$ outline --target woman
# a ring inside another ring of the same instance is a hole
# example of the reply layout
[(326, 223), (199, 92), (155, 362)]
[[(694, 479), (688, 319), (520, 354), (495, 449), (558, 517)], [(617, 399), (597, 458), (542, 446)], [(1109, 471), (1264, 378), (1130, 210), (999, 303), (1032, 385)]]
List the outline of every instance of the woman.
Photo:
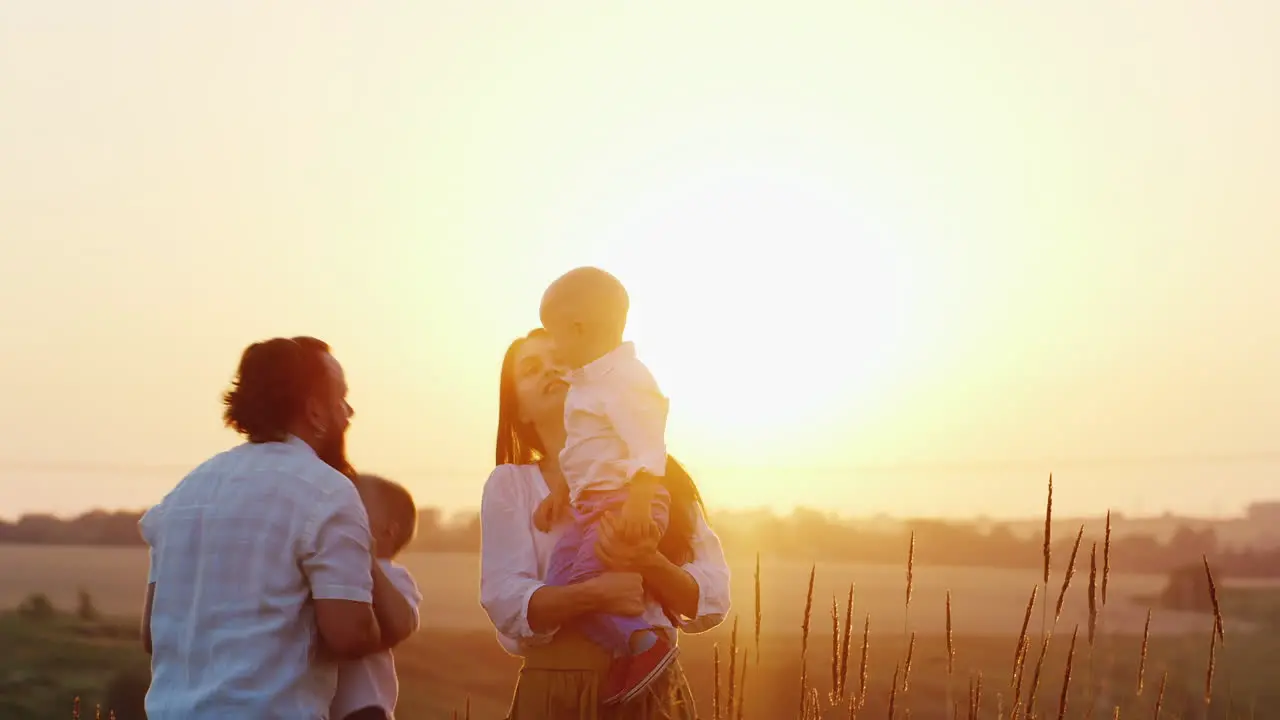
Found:
[(729, 571), (718, 539), (706, 524), (698, 491), (684, 469), (669, 458), (665, 481), (672, 498), (669, 528), (660, 538), (655, 525), (646, 541), (628, 547), (616, 542), (606, 517), (598, 549), (611, 571), (581, 584), (560, 587), (544, 585), (549, 557), (569, 517), (557, 517), (549, 528), (535, 528), (534, 512), (542, 500), (565, 483), (557, 459), (565, 441), (563, 417), (566, 386), (553, 359), (553, 345), (544, 331), (536, 330), (511, 344), (503, 361), (495, 470), (486, 483), (481, 511), (482, 533), (481, 602), (509, 653), (525, 657), (508, 720), (694, 720), (693, 698), (678, 663), (639, 697), (624, 705), (601, 707), (597, 690), (610, 660), (600, 648), (570, 628), (573, 618), (588, 612), (639, 615), (668, 630), (675, 641), (676, 626), (686, 632), (704, 632), (720, 624), (729, 610)]

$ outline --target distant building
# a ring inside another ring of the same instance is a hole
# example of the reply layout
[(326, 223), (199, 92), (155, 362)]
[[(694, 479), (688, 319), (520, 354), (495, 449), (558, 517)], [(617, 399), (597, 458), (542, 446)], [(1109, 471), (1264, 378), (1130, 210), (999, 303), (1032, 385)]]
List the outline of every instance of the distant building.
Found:
[(1246, 515), (1248, 522), (1266, 526), (1273, 526), (1280, 525), (1280, 501), (1264, 501), (1251, 503), (1247, 508)]

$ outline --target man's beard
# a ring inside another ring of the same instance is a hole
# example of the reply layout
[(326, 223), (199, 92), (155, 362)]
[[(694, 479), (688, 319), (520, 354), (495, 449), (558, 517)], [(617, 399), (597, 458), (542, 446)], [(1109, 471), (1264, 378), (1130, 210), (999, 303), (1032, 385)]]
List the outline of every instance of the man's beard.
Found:
[(335, 428), (320, 439), (319, 446), (316, 450), (319, 458), (328, 465), (350, 478), (354, 478), (355, 472), (346, 456), (345, 449), (345, 428)]

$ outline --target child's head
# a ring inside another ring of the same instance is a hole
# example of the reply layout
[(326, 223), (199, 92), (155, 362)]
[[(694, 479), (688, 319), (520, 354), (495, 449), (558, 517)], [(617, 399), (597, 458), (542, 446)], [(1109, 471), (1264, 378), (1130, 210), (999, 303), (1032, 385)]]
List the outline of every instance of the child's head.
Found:
[(552, 337), (562, 361), (575, 368), (588, 364), (614, 349), (621, 344), (630, 302), (625, 288), (613, 275), (594, 267), (582, 267), (568, 272), (552, 283), (543, 296), (540, 311), (541, 321)]
[(377, 475), (362, 474), (357, 477), (356, 485), (367, 512), (374, 544), (374, 556), (383, 559), (389, 559), (395, 556), (407, 546), (416, 533), (418, 512), (412, 496), (402, 485)]

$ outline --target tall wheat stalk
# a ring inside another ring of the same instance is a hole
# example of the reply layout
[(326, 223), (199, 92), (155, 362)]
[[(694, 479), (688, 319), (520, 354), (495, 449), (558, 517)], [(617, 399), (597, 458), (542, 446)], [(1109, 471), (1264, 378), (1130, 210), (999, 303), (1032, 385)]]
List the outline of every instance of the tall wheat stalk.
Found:
[(1067, 708), (1069, 692), (1071, 681), (1075, 647), (1077, 639), (1079, 627), (1077, 625), (1073, 632), (1066, 661), (1064, 676), (1059, 703), (1058, 720), (1065, 720)]
[[(1043, 557), (1043, 572), (1042, 583), (1043, 592), (1047, 601), (1051, 566), (1053, 487), (1053, 476), (1050, 472), (1048, 483), (1042, 551)], [(1047, 610), (1047, 605), (1042, 608), (1041, 638), (1043, 643), (1048, 633)]]
[(721, 680), (720, 659), (719, 645), (716, 642), (713, 646), (713, 687), (712, 714), (713, 720), (721, 720), (722, 716), (720, 711), (721, 701), (720, 695), (722, 684)]
[(755, 659), (757, 666), (760, 662), (761, 652), (760, 646), (761, 636), (762, 612), (761, 599), (761, 586), (760, 553), (756, 552), (756, 558), (754, 580), (755, 620), (754, 634), (756, 654)]
[(805, 712), (809, 697), (808, 686), (807, 654), (814, 587), (816, 572), (816, 563), (811, 568), (802, 625), (801, 671), (800, 688), (800, 711), (802, 718)]
[(731, 633), (729, 654), (728, 685), (726, 700), (726, 711), (725, 716), (727, 720), (733, 720), (735, 713), (736, 690), (735, 686), (737, 674), (736, 670), (738, 653), (737, 639), (739, 616), (735, 615)]
[(1056, 604), (1053, 623), (1049, 628), (1043, 639), (1040, 652), (1032, 678), (1032, 682), (1025, 707), (1028, 712), (1034, 713), (1036, 695), (1039, 689), (1040, 679), (1044, 661), (1049, 649), (1056, 626), (1060, 618), (1066, 595), (1074, 576), (1076, 559), (1083, 536), (1084, 525), (1082, 525), (1077, 535), (1064, 575), (1063, 581)]
[(944, 713), (954, 710), (953, 684), (955, 652), (953, 634), (951, 590), (947, 589), (945, 599), (945, 633), (947, 660), (946, 696), (945, 700)]

